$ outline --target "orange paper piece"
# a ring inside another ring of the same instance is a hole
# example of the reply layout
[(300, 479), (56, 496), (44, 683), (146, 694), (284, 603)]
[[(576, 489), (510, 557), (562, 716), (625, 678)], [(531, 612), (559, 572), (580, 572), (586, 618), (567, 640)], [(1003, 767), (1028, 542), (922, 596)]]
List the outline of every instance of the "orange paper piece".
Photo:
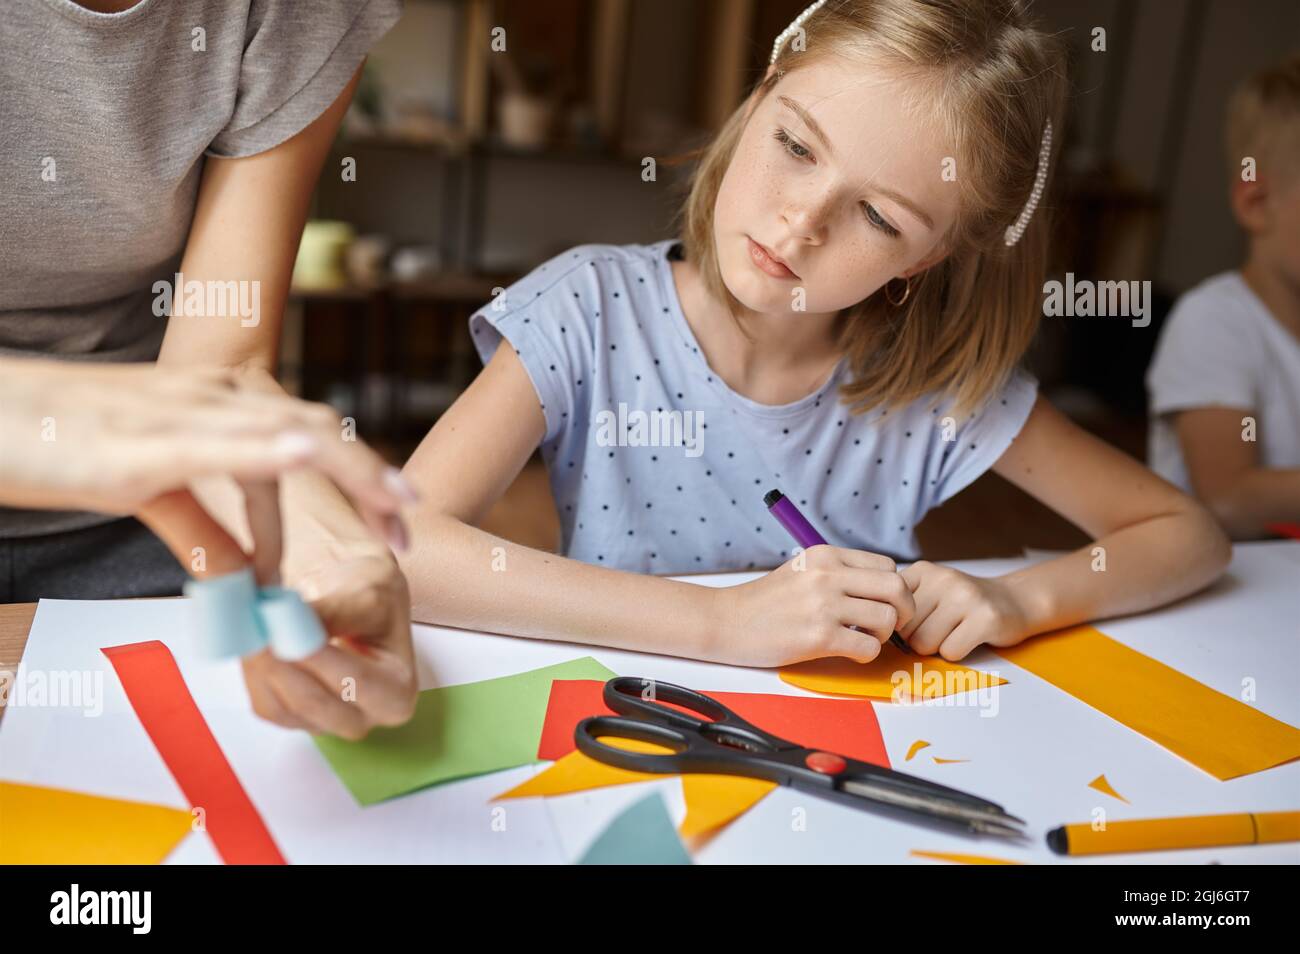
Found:
[[(682, 775), (682, 788), (688, 812), (679, 829), (683, 837), (698, 835), (723, 826), (743, 814), (776, 786), (773, 782), (740, 776), (701, 774)], [(615, 785), (659, 779), (671, 776), (622, 769), (593, 759), (575, 749), (529, 780), (497, 796), (493, 800), (524, 797), (553, 796)], [(668, 748), (638, 740), (619, 738), (603, 738), (604, 742), (615, 747), (637, 752), (665, 754), (671, 752)]]
[(1089, 787), (1093, 788), (1103, 793), (1129, 804), (1129, 800), (1121, 795), (1114, 789), (1106, 778), (1104, 773), (1089, 783)]
[(9, 782), (0, 782), (0, 864), (128, 865), (160, 863), (191, 830), (192, 817), (188, 810)]
[(915, 755), (920, 750), (930, 746), (930, 742), (923, 740), (917, 740), (910, 747), (905, 757), (905, 761), (910, 761)]
[(976, 865), (1020, 865), (1022, 862), (988, 856), (954, 853), (933, 852), (913, 850), (909, 854), (914, 857), (943, 861), (959, 864)]
[[(638, 772), (617, 767), (591, 758), (576, 749), (530, 779), (496, 796), (493, 800), (525, 797), (550, 796), (589, 790), (595, 788), (653, 780), (667, 777), (662, 774)], [(604, 738), (604, 743), (633, 752), (664, 754), (673, 751), (666, 747), (631, 739)]]
[(869, 663), (861, 664), (843, 657), (829, 657), (804, 662), (783, 668), (779, 677), (786, 683), (819, 693), (905, 702), (916, 702), (966, 691), (988, 688), (1006, 683), (1005, 679), (945, 660), (941, 657), (908, 655), (887, 642), (877, 657)]
[(1078, 626), (1035, 637), (1013, 647), (992, 647), (999, 655), (1137, 732), (1223, 781), (1267, 769), (1300, 757), (1300, 731), (1110, 638), (1091, 626)]
[(682, 777), (683, 793), (687, 808), (687, 814), (679, 829), (683, 838), (698, 835), (723, 827), (750, 809), (778, 785), (774, 782), (742, 776), (687, 774)]

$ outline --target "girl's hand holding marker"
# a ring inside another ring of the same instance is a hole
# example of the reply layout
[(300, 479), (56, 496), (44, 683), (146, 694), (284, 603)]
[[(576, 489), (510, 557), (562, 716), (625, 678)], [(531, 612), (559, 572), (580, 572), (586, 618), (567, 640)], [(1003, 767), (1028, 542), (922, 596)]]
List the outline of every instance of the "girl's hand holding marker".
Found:
[(716, 590), (721, 633), (746, 635), (744, 639), (730, 639), (726, 662), (745, 666), (776, 667), (828, 656), (843, 656), (862, 663), (875, 659), (884, 643), (916, 614), (913, 596), (891, 558), (882, 555), (819, 544), (803, 552), (775, 570), (751, 582)]

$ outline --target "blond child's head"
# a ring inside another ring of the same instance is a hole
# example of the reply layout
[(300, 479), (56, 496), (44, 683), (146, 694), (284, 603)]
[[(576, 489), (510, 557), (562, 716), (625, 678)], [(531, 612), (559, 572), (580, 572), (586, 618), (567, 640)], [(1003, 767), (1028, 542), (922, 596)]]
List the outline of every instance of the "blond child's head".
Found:
[[(698, 268), (705, 288), (739, 318), (749, 312), (788, 316), (837, 314), (840, 339), (854, 372), (843, 393), (857, 411), (909, 402), (928, 393), (955, 395), (960, 412), (973, 408), (1000, 387), (1032, 339), (1041, 310), (1048, 218), (1045, 198), (1013, 245), (1006, 232), (1020, 218), (1035, 187), (1046, 126), (1054, 126), (1050, 162), (1059, 150), (1066, 86), (1063, 51), (1028, 21), (1025, 4), (1016, 0), (828, 0), (802, 23), (804, 32), (785, 41), (767, 73), (704, 151), (682, 211), (687, 258)], [(774, 278), (753, 265), (751, 239), (782, 258), (798, 278)]]
[(1250, 238), (1250, 257), (1265, 267), (1277, 270), (1294, 287), (1300, 287), (1300, 52), (1248, 77), (1235, 90), (1229, 101), (1225, 135), (1230, 179), (1230, 200), (1235, 218)]

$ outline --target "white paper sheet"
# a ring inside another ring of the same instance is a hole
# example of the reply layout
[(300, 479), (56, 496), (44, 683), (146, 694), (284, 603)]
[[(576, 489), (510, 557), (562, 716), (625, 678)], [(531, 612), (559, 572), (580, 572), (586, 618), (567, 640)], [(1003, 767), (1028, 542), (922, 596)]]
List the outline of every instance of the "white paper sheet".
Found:
[[(357, 806), (306, 735), (265, 724), (252, 714), (237, 662), (210, 664), (188, 651), (181, 600), (103, 602), (42, 601), (18, 673), (77, 670), (103, 672), (103, 713), (95, 718), (66, 708), (13, 706), (0, 724), (0, 778), (164, 804), (189, 807), (135, 717), (100, 647), (152, 639), (167, 643), (214, 734), (288, 860), (298, 863), (395, 862), (561, 862), (577, 859), (608, 821), (650, 784), (662, 787), (676, 821), (683, 816), (680, 785), (672, 779), (543, 799), (487, 801), (545, 766), (530, 766), (442, 785), (364, 809)], [(1064, 823), (1088, 822), (1099, 807), (1112, 819), (1300, 808), (1300, 761), (1223, 783), (1028, 673), (983, 650), (965, 661), (1011, 680), (996, 693), (997, 716), (983, 717), (975, 705), (875, 706), (894, 767), (991, 798), (1028, 821), (1033, 843), (1022, 848), (935, 831), (779, 789), (713, 838), (695, 846), (699, 863), (908, 862), (910, 850), (984, 854), (1030, 862), (1299, 863), (1300, 846), (1294, 844), (1061, 859), (1043, 845), (1044, 831)], [(1227, 577), (1207, 591), (1157, 612), (1098, 624), (1108, 634), (1226, 693), (1239, 696), (1242, 678), (1255, 679), (1258, 708), (1295, 726), (1300, 720), (1300, 544), (1286, 542), (1239, 545)], [(808, 694), (781, 682), (774, 670), (745, 669), (652, 655), (420, 626), (414, 627), (422, 688), (501, 676), (590, 654), (618, 674), (641, 675), (703, 689)], [(175, 863), (219, 861), (209, 840), (201, 833), (189, 836), (168, 860)], [(997, 575), (1046, 557), (1036, 553), (1024, 559), (953, 563), (970, 574)], [(1131, 805), (1087, 787), (1101, 773)], [(692, 580), (711, 585), (731, 585), (753, 576), (733, 574)], [(913, 740), (932, 742), (910, 762), (903, 761)], [(932, 756), (969, 759), (961, 764), (935, 765)]]

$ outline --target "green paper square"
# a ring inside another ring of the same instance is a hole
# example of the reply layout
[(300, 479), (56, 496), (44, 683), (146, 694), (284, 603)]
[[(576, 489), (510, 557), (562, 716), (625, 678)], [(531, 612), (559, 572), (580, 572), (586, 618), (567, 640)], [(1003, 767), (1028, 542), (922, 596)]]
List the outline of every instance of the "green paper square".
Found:
[(606, 680), (616, 675), (591, 657), (582, 658), (505, 677), (425, 690), (419, 694), (415, 714), (407, 724), (393, 728), (376, 728), (362, 741), (352, 741), (321, 734), (312, 738), (337, 775), (361, 805), (368, 805), (436, 784), (538, 762), (537, 752), (553, 680)]

